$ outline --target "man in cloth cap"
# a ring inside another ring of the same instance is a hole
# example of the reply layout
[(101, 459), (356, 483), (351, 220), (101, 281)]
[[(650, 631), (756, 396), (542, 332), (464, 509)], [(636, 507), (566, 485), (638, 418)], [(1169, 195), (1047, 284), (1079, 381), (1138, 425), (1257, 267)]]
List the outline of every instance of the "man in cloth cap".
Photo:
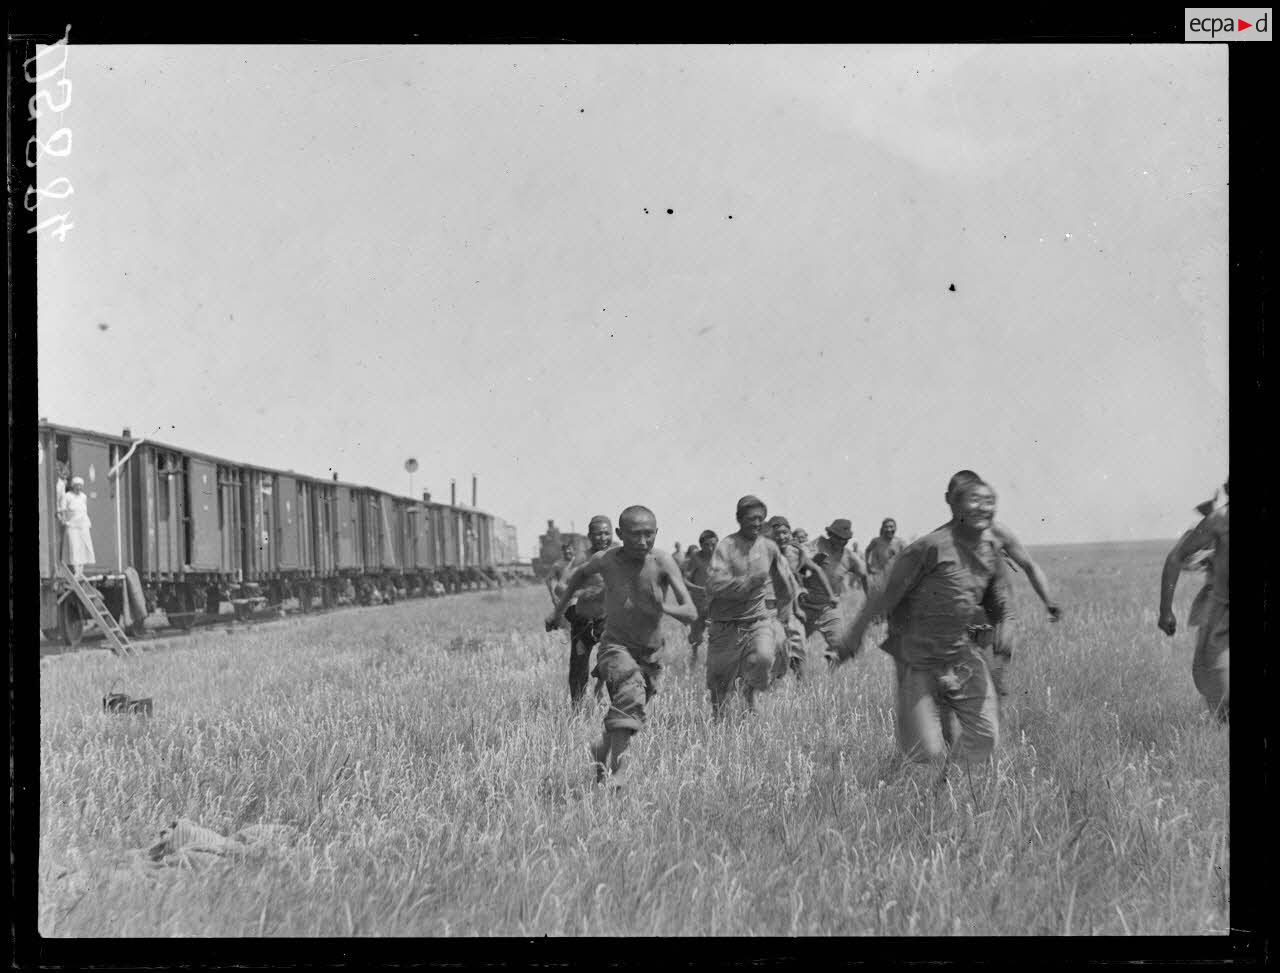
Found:
[[(775, 665), (779, 653), (785, 653), (785, 635), (779, 628), (790, 620), (794, 583), (787, 561), (775, 543), (761, 534), (768, 514), (765, 503), (750, 494), (737, 501), (736, 516), (740, 530), (720, 540), (716, 546), (706, 584), (710, 625), (707, 655), (707, 681), (714, 717), (721, 718), (728, 698), (737, 691), (743, 694), (748, 710), (754, 710), (757, 694), (768, 689), (776, 675)], [(765, 604), (770, 583), (777, 603), (776, 620)]]
[(707, 605), (706, 582), (710, 569), (712, 556), (718, 542), (718, 537), (715, 531), (709, 529), (703, 531), (699, 537), (697, 546), (689, 552), (682, 567), (682, 573), (688, 589), (698, 613), (697, 618), (690, 627), (688, 634), (688, 641), (691, 652), (691, 662), (696, 662), (699, 647), (702, 641), (707, 625)]
[(87, 512), (87, 497), (83, 490), (84, 480), (79, 475), (70, 479), (70, 487), (60, 498), (57, 515), (64, 528), (64, 559), (77, 577), (84, 578), (84, 565), (95, 563), (96, 559), (90, 531), (91, 521)]
[[(589, 663), (591, 652), (598, 642), (605, 628), (605, 594), (603, 581), (597, 577), (582, 584), (578, 589), (575, 597), (565, 610), (564, 616), (570, 627), (569, 641), (570, 645), (569, 687), (572, 706), (577, 707), (583, 700), (591, 667)], [(596, 515), (589, 521), (588, 534), (589, 549), (576, 555), (569, 564), (566, 574), (585, 563), (594, 555), (612, 546), (613, 526), (608, 516)], [(597, 679), (597, 696), (602, 686)]]
[(1202, 598), (1198, 596), (1200, 616), (1188, 623), (1199, 627), (1193, 659), (1193, 680), (1211, 712), (1221, 724), (1229, 722), (1229, 481), (1223, 485), (1228, 501), (1210, 509), (1197, 526), (1182, 537), (1167, 556), (1162, 572), (1157, 626), (1169, 637), (1177, 632), (1177, 624), (1172, 607), (1178, 581), (1185, 564), (1199, 551), (1212, 551), (1210, 578)]
[[(804, 583), (814, 584), (819, 592), (818, 600), (835, 603), (836, 599), (826, 575), (813, 561), (809, 553), (794, 541), (789, 522), (784, 516), (776, 515), (768, 520), (769, 534), (782, 552), (794, 577)], [(799, 600), (800, 588), (797, 584), (796, 598), (792, 605), (791, 619), (784, 625), (788, 653), (787, 665), (798, 681), (802, 679), (806, 657), (806, 635), (803, 611), (800, 607)]]
[(923, 761), (946, 758), (969, 764), (990, 758), (999, 736), (999, 700), (980, 643), (1005, 614), (1001, 577), (1007, 566), (989, 529), (995, 521), (996, 495), (982, 480), (971, 480), (952, 493), (952, 521), (909, 545), (893, 561), (884, 588), (874, 593), (835, 643), (837, 665), (860, 652), (866, 630), (875, 616), (889, 617), (894, 635), (881, 646), (895, 656), (897, 680), (896, 719), (899, 748), (912, 760)]
[[(623, 756), (634, 734), (644, 726), (648, 700), (657, 693), (662, 667), (659, 657), (664, 641), (661, 626), (663, 613), (689, 625), (697, 616), (679, 571), (670, 555), (653, 547), (657, 532), (656, 517), (647, 507), (637, 505), (626, 508), (620, 515), (617, 533), (623, 545), (599, 552), (571, 572), (557, 601), (544, 625), (551, 632), (579, 587), (591, 577), (600, 577), (605, 589), (605, 626), (597, 651), (597, 670), (608, 690), (611, 705), (605, 715), (602, 739), (591, 750), (598, 783), (610, 772), (617, 776), (623, 771)], [(667, 592), (675, 595), (676, 606), (666, 604)]]
[(801, 606), (804, 611), (806, 638), (816, 631), (821, 633), (828, 647), (828, 654), (842, 627), (844, 619), (856, 606), (855, 593), (865, 593), (867, 589), (867, 571), (862, 558), (857, 554), (856, 545), (851, 544), (852, 534), (851, 521), (839, 517), (826, 528), (826, 536), (819, 538), (812, 559), (824, 574), (828, 583), (825, 589), (814, 581), (806, 582), (805, 591), (801, 597)]

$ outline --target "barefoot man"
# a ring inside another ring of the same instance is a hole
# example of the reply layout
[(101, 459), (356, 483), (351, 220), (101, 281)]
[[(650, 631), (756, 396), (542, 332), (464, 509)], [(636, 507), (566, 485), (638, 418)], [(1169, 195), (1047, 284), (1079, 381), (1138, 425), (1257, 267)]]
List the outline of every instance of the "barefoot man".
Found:
[[(1170, 637), (1177, 632), (1177, 624), (1172, 607), (1177, 584), (1184, 565), (1194, 554), (1205, 550), (1212, 550), (1211, 573), (1200, 617), (1191, 622), (1199, 625), (1192, 670), (1195, 686), (1204, 698), (1210, 711), (1221, 724), (1229, 722), (1229, 501), (1209, 512), (1198, 525), (1182, 537), (1170, 552), (1163, 567), (1159, 603), (1158, 628)], [(1223, 485), (1229, 499), (1229, 482)]]
[(766, 604), (766, 592), (771, 583), (777, 603), (777, 621), (784, 626), (789, 622), (794, 591), (790, 570), (776, 543), (761, 534), (768, 511), (763, 501), (749, 494), (738, 501), (736, 511), (739, 530), (719, 541), (715, 549), (706, 586), (709, 598), (708, 615), (711, 621), (707, 654), (707, 686), (710, 691), (713, 715), (718, 719), (723, 715), (725, 703), (733, 692), (742, 691), (748, 710), (754, 710), (756, 694), (768, 689), (775, 675), (775, 664), (779, 651), (785, 652), (785, 634), (780, 632)]
[[(617, 533), (623, 545), (599, 552), (569, 574), (562, 592), (544, 624), (552, 632), (577, 589), (590, 577), (602, 578), (605, 592), (605, 626), (597, 651), (597, 672), (606, 685), (610, 699), (602, 738), (591, 750), (599, 782), (608, 771), (619, 775), (632, 736), (644, 726), (646, 702), (657, 692), (662, 667), (658, 657), (664, 643), (660, 623), (664, 613), (690, 625), (697, 615), (679, 570), (668, 553), (653, 548), (658, 528), (654, 514), (644, 506), (630, 506), (621, 513)], [(668, 591), (675, 595), (675, 607), (664, 602)]]
[[(987, 620), (1004, 621), (1000, 577), (1006, 566), (989, 531), (994, 522), (996, 499), (994, 491), (979, 479), (957, 488), (952, 500), (953, 518), (947, 525), (909, 544), (893, 562), (884, 589), (874, 593), (845, 632), (837, 639), (836, 652), (840, 663), (858, 653), (871, 619), (881, 614), (891, 619), (891, 635), (884, 647), (895, 656), (897, 674), (896, 719), (899, 747), (912, 761), (948, 758), (964, 763), (984, 761), (991, 756), (998, 739), (998, 701), (979, 640), (989, 628)], [(958, 726), (949, 748), (944, 733), (944, 722), (953, 718)]]

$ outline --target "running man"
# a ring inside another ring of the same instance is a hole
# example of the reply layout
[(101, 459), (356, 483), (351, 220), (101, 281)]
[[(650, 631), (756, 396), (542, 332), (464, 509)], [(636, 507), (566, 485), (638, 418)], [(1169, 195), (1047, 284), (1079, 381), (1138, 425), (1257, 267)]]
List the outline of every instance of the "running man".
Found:
[[(893, 562), (884, 589), (874, 593), (836, 644), (837, 665), (859, 653), (870, 621), (879, 614), (891, 619), (891, 634), (882, 647), (895, 657), (897, 677), (896, 720), (899, 747), (910, 759), (923, 762), (942, 758), (967, 763), (988, 760), (997, 744), (999, 732), (999, 701), (979, 642), (991, 631), (987, 620), (1004, 621), (1001, 576), (1007, 568), (989, 529), (995, 521), (996, 494), (983, 480), (971, 480), (954, 490), (951, 522), (907, 546)], [(946, 724), (953, 719), (957, 727), (948, 748)]]
[(698, 613), (697, 618), (690, 627), (688, 634), (688, 641), (691, 652), (691, 661), (696, 662), (699, 647), (706, 629), (707, 619), (707, 605), (706, 584), (710, 569), (712, 556), (718, 542), (718, 535), (712, 530), (708, 529), (703, 531), (698, 540), (698, 546), (688, 553), (682, 568), (682, 574)]
[[(645, 706), (658, 689), (662, 668), (658, 657), (664, 641), (660, 627), (663, 613), (689, 625), (696, 619), (696, 611), (672, 557), (664, 551), (653, 549), (658, 527), (654, 513), (644, 506), (630, 506), (621, 513), (617, 530), (622, 545), (599, 552), (568, 574), (563, 590), (544, 624), (552, 632), (576, 592), (589, 578), (598, 577), (603, 581), (605, 596), (605, 628), (598, 645), (596, 670), (608, 689), (610, 700), (601, 740), (590, 749), (599, 783), (609, 773), (619, 775), (624, 767), (623, 758), (633, 735), (645, 725)], [(674, 594), (677, 604), (671, 607), (665, 601), (668, 590)]]
[[(814, 601), (820, 604), (833, 603), (837, 600), (825, 573), (815, 564), (807, 551), (794, 540), (788, 520), (780, 515), (769, 519), (770, 535), (785, 557), (794, 578), (814, 594)], [(797, 584), (797, 596), (792, 606), (792, 617), (785, 626), (789, 668), (798, 681), (802, 679), (806, 657), (805, 617), (800, 604), (800, 588)]]
[(754, 711), (757, 693), (767, 690), (775, 677), (775, 662), (780, 651), (785, 651), (785, 641), (766, 605), (766, 589), (771, 581), (778, 608), (776, 621), (785, 626), (790, 618), (794, 588), (788, 564), (775, 543), (761, 534), (767, 514), (766, 504), (757, 497), (748, 495), (738, 501), (736, 511), (739, 530), (719, 541), (715, 549), (706, 585), (710, 626), (707, 655), (707, 685), (710, 692), (713, 715), (718, 720), (731, 693), (742, 692), (748, 709)]
[[(1060, 621), (1062, 610), (1049, 593), (1049, 584), (1046, 575), (1025, 549), (1010, 527), (993, 519), (989, 532), (1006, 562), (1006, 567), (1025, 572), (1033, 588), (1044, 604), (1051, 622)], [(1000, 698), (1004, 699), (1008, 693), (1006, 678), (1015, 646), (1012, 628), (1015, 616), (1011, 571), (1003, 571), (999, 582), (1005, 586), (998, 599), (1004, 606), (1003, 621), (988, 620), (996, 634), (989, 640), (988, 665)], [(970, 470), (960, 470), (951, 477), (943, 500), (950, 506), (956, 492), (968, 484), (981, 481), (980, 475)]]
[[(868, 582), (865, 564), (856, 552), (856, 545), (851, 545), (852, 534), (851, 521), (842, 518), (834, 520), (828, 527), (825, 536), (818, 539), (812, 560), (825, 574), (831, 594), (824, 599), (824, 594), (817, 585), (810, 582), (801, 598), (806, 638), (816, 631), (821, 633), (828, 647), (827, 657), (831, 659), (831, 650), (844, 625), (846, 611), (851, 605), (850, 599), (856, 590), (867, 591)], [(850, 579), (856, 579), (856, 589)]]
[(891, 561), (901, 552), (905, 545), (896, 535), (897, 526), (894, 518), (885, 518), (881, 525), (879, 535), (868, 543), (865, 553), (865, 558), (869, 589), (883, 585)]
[(1212, 550), (1212, 559), (1206, 597), (1201, 602), (1202, 613), (1199, 622), (1192, 670), (1194, 684), (1205, 700), (1210, 711), (1221, 724), (1229, 722), (1229, 481), (1224, 486), (1228, 501), (1208, 513), (1197, 526), (1182, 537), (1167, 556), (1162, 572), (1159, 606), (1158, 628), (1171, 638), (1177, 632), (1177, 623), (1172, 608), (1176, 587), (1185, 563), (1198, 552)]
[[(564, 616), (570, 627), (569, 687), (572, 706), (577, 707), (583, 700), (590, 671), (590, 655), (600, 638), (605, 626), (605, 596), (603, 582), (598, 579), (580, 585), (574, 599), (564, 611)], [(584, 564), (596, 554), (610, 548), (614, 529), (608, 516), (598, 515), (591, 518), (588, 528), (589, 550), (574, 557), (567, 570), (571, 571)]]

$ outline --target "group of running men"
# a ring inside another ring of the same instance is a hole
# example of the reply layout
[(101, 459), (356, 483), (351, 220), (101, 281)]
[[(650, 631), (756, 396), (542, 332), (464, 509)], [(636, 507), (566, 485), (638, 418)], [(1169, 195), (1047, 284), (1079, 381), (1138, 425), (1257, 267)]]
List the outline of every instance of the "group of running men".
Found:
[[(549, 632), (568, 621), (570, 646), (569, 687), (574, 706), (583, 701), (591, 674), (610, 697), (602, 738), (590, 748), (598, 780), (621, 773), (632, 736), (644, 726), (647, 703), (659, 689), (664, 613), (687, 625), (692, 662), (706, 634), (706, 679), (714, 718), (721, 719), (735, 695), (754, 711), (759, 695), (789, 673), (804, 678), (807, 637), (820, 632), (832, 670), (859, 654), (871, 626), (885, 624), (880, 647), (894, 659), (897, 679), (896, 720), (898, 745), (910, 760), (969, 763), (989, 759), (998, 741), (1005, 670), (1013, 654), (1011, 571), (1023, 570), (1053, 622), (1062, 617), (1043, 572), (1008, 527), (996, 521), (995, 490), (973, 471), (963, 470), (951, 477), (944, 498), (952, 514), (945, 524), (907, 545), (896, 537), (896, 522), (887, 518), (862, 557), (853, 543), (850, 520), (836, 518), (812, 547), (756, 496), (743, 496), (736, 505), (737, 531), (723, 538), (707, 529), (681, 560), (654, 547), (658, 526), (652, 510), (634, 505), (621, 512), (616, 532), (606, 515), (590, 519), (587, 552), (576, 553), (570, 544), (546, 580), (554, 605), (544, 624)], [(1191, 624), (1200, 626), (1193, 672), (1196, 685), (1220, 721), (1228, 715), (1228, 506), (1211, 502), (1198, 508), (1205, 518), (1171, 550), (1161, 582), (1159, 628), (1170, 636), (1177, 630), (1171, 607), (1178, 576), (1202, 552), (1211, 551), (1210, 580), (1193, 608)]]

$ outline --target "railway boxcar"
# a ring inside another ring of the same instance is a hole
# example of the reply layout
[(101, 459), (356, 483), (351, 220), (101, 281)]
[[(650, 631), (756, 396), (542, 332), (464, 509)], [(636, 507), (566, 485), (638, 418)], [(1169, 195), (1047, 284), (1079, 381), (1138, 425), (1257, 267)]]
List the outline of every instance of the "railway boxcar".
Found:
[(84, 479), (96, 559), (84, 571), (114, 614), (137, 632), (148, 611), (159, 605), (174, 626), (188, 629), (202, 613), (217, 614), (224, 596), (237, 605), (261, 601), (280, 608), (286, 598), (297, 596), (301, 609), (310, 610), (315, 593), (327, 607), (354, 598), (368, 603), (376, 590), (386, 599), (431, 591), (433, 581), (442, 581), (452, 590), (501, 582), (503, 564), (516, 553), (503, 543), (508, 527), (493, 516), (473, 508), (399, 496), (363, 486), (230, 461), (168, 444), (55, 425), (42, 420), (39, 426), (39, 545), (42, 631), (75, 644), (85, 623), (77, 600), (58, 574), (62, 532), (56, 515), (61, 488), (75, 475)]
[(61, 524), (58, 519), (58, 505), (63, 489), (68, 488), (72, 477), (82, 477), (95, 555), (93, 563), (82, 566), (85, 574), (102, 593), (108, 607), (119, 619), (124, 617), (124, 569), (130, 565), (129, 542), (133, 530), (131, 484), (116, 467), (130, 454), (131, 439), (41, 422), (38, 426), (40, 483), (38, 496), (40, 581), (40, 627), (46, 636), (75, 644), (80, 641), (85, 619), (79, 603), (57, 577), (56, 563), (63, 557)]

